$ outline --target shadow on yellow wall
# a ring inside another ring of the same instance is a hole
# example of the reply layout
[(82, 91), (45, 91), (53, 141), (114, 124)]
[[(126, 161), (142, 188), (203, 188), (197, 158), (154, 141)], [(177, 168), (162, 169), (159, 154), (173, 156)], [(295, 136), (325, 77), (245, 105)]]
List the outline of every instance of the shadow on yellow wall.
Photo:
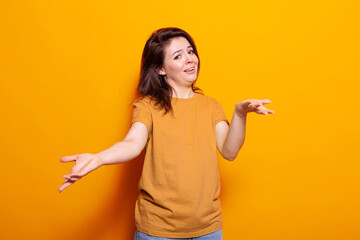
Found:
[[(119, 169), (117, 176), (114, 180), (112, 186), (113, 190), (106, 198), (102, 200), (101, 205), (96, 211), (92, 213), (93, 216), (89, 219), (85, 220), (78, 231), (68, 232), (61, 236), (65, 239), (133, 239), (135, 230), (134, 221), (134, 210), (138, 192), (138, 186), (143, 164), (144, 154), (142, 153), (139, 157), (123, 164)], [(91, 211), (91, 206), (89, 206), (89, 211)]]

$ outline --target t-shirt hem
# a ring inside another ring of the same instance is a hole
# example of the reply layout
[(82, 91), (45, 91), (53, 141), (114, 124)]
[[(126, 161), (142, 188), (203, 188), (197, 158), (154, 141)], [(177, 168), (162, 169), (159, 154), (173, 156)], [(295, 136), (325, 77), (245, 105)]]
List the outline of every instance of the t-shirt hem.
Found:
[(222, 224), (217, 224), (217, 225), (207, 229), (199, 231), (182, 233), (176, 233), (157, 231), (151, 230), (149, 231), (138, 226), (136, 226), (137, 230), (138, 231), (152, 236), (166, 238), (193, 238), (209, 234), (219, 230), (223, 228), (223, 224), (221, 223)]

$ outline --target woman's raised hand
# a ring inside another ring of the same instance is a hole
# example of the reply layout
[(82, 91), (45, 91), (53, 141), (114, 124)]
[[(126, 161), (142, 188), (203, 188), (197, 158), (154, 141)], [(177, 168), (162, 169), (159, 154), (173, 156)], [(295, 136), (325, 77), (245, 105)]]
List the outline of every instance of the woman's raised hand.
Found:
[(236, 113), (241, 115), (245, 115), (249, 112), (254, 112), (260, 114), (268, 115), (270, 112), (270, 114), (274, 114), (274, 111), (268, 109), (262, 104), (267, 104), (272, 102), (268, 99), (264, 99), (260, 100), (256, 99), (247, 99), (249, 100), (245, 100), (236, 104), (235, 111)]
[(82, 177), (86, 175), (90, 172), (98, 168), (103, 165), (103, 159), (99, 156), (95, 154), (85, 153), (81, 154), (71, 156), (67, 156), (60, 158), (60, 161), (65, 163), (67, 162), (71, 162), (75, 161), (75, 164), (70, 171), (69, 175), (65, 175), (62, 177), (66, 180), (65, 181), (58, 189), (59, 193), (63, 191), (63, 190), (82, 178)]

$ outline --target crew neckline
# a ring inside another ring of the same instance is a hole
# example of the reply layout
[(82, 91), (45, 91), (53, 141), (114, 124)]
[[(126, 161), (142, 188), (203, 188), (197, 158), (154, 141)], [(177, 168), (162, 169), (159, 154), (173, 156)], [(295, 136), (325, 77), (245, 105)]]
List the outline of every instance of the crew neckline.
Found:
[(188, 98), (184, 98), (170, 97), (173, 99), (180, 100), (184, 101), (194, 99), (196, 95), (197, 95), (199, 94), (195, 93), (194, 94), (192, 97)]

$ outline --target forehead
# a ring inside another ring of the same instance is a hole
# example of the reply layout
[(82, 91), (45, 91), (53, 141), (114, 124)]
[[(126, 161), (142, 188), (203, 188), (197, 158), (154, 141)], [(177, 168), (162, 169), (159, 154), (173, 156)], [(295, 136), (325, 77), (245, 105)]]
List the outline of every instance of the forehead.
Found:
[(191, 45), (187, 39), (183, 37), (178, 37), (170, 40), (169, 44), (166, 46), (165, 51), (168, 54), (173, 54), (174, 52), (179, 50), (188, 48), (190, 46), (191, 48)]

